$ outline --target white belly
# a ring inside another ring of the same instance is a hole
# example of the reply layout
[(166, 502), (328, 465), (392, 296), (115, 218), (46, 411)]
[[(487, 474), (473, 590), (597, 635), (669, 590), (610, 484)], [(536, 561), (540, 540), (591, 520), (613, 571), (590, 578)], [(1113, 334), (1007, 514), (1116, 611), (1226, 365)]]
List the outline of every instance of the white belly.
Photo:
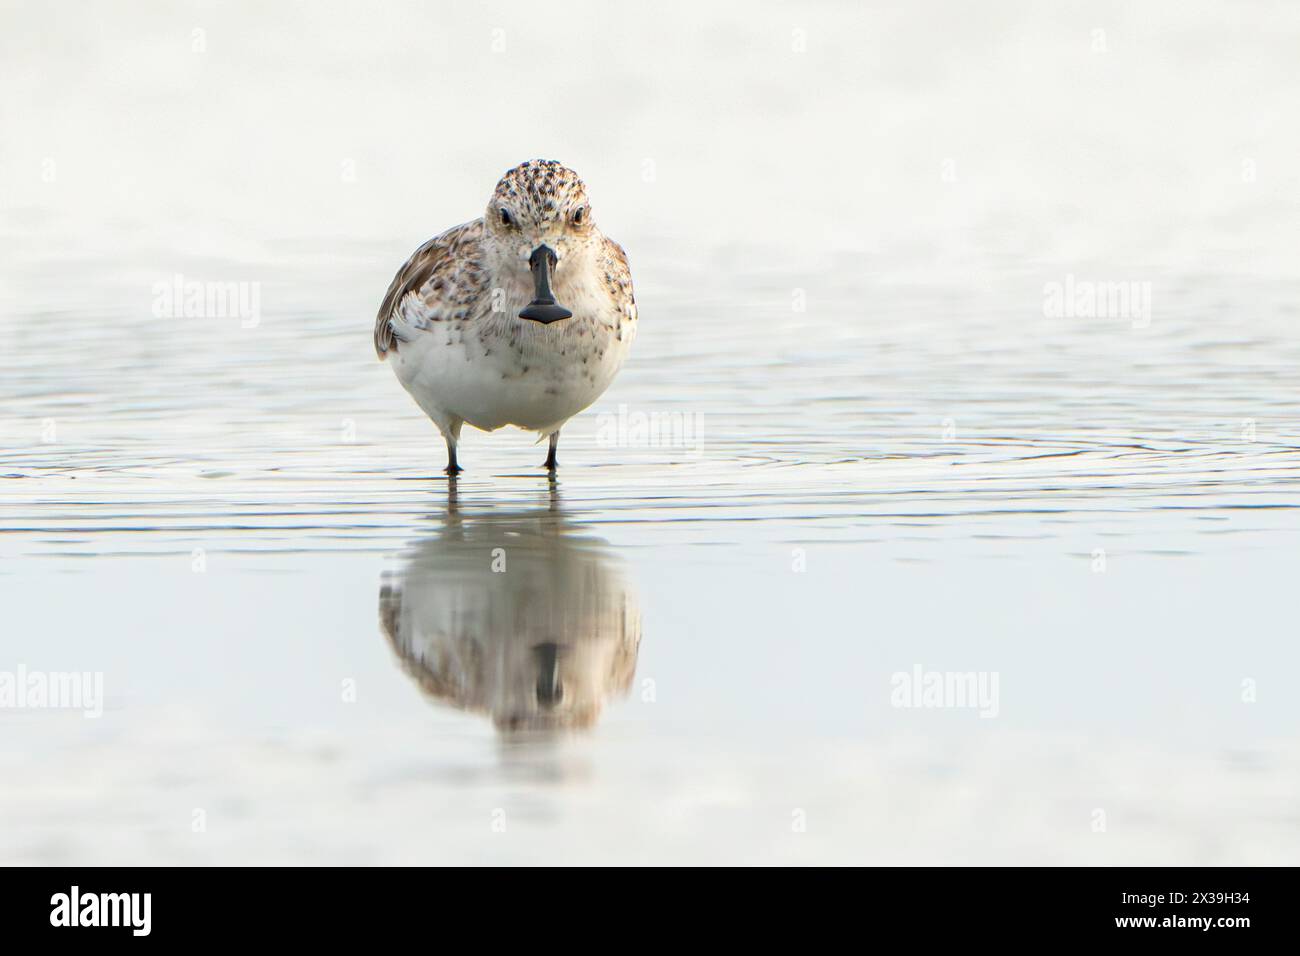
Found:
[(635, 332), (635, 323), (623, 323), (622, 332), (582, 315), (546, 326), (506, 313), (471, 321), (458, 330), (450, 323), (438, 323), (400, 345), (392, 363), (399, 380), (429, 417), (444, 430), (458, 420), (489, 431), (509, 424), (548, 435), (595, 401), (605, 391), (623, 363)]

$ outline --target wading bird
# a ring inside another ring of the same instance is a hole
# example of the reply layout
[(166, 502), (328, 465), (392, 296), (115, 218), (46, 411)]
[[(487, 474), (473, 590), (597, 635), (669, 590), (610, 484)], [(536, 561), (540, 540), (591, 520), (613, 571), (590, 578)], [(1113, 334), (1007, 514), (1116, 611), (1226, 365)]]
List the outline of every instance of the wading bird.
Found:
[(420, 246), (400, 269), (387, 290), (376, 319), (373, 342), (380, 359), (389, 358), (398, 379), (443, 434), (448, 451), (447, 474), (458, 474), (457, 446), (463, 423), (488, 431), (512, 424), (550, 440), (545, 467), (554, 473), (559, 432), (567, 421), (594, 402), (607, 388), (622, 365), (635, 336), (637, 315), (629, 269), (623, 249), (596, 227), (582, 180), (571, 170), (552, 160), (533, 160), (509, 170), (498, 183), (483, 217), (450, 229)]

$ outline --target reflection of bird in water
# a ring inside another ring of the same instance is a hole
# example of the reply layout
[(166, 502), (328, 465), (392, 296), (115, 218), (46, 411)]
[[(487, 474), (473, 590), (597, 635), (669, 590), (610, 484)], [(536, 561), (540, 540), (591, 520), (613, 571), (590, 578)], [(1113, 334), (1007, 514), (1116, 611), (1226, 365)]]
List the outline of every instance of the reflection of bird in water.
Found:
[(626, 694), (632, 683), (641, 633), (640, 611), (619, 561), (604, 542), (578, 534), (553, 496), (550, 508), (529, 512), (487, 512), (470, 517), (460, 515), (453, 486), (443, 530), (415, 545), (398, 573), (384, 576), (378, 607), (382, 628), (403, 667), (427, 695), (464, 710), (490, 714), (501, 731), (545, 731), (592, 727), (609, 697)]

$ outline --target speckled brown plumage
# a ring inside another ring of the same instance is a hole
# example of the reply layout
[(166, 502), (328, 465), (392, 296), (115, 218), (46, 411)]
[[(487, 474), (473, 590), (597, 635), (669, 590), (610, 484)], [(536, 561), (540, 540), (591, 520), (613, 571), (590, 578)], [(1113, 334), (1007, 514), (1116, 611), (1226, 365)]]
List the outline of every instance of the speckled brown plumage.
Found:
[(375, 322), (374, 342), (377, 355), (382, 361), (394, 344), (394, 335), (390, 322), (408, 295), (413, 294), (425, 305), (431, 323), (453, 318), (462, 310), (468, 311), (483, 293), (484, 270), (481, 263), (481, 243), (484, 227), (482, 218), (452, 228), (428, 241), (416, 250), (393, 279), (380, 306)]

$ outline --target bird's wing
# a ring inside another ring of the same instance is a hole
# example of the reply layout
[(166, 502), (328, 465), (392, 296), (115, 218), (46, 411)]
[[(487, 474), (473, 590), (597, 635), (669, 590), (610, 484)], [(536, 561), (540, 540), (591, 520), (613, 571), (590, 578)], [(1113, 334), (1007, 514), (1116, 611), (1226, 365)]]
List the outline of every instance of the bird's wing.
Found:
[(630, 270), (624, 250), (618, 243), (605, 236), (605, 247), (603, 261), (604, 281), (607, 290), (613, 300), (628, 319), (635, 322), (637, 313)]
[(428, 241), (415, 251), (394, 277), (377, 312), (374, 330), (374, 342), (377, 355), (382, 361), (389, 351), (440, 321), (465, 317), (481, 292), (484, 273), (481, 259), (483, 220), (479, 219), (455, 227)]

